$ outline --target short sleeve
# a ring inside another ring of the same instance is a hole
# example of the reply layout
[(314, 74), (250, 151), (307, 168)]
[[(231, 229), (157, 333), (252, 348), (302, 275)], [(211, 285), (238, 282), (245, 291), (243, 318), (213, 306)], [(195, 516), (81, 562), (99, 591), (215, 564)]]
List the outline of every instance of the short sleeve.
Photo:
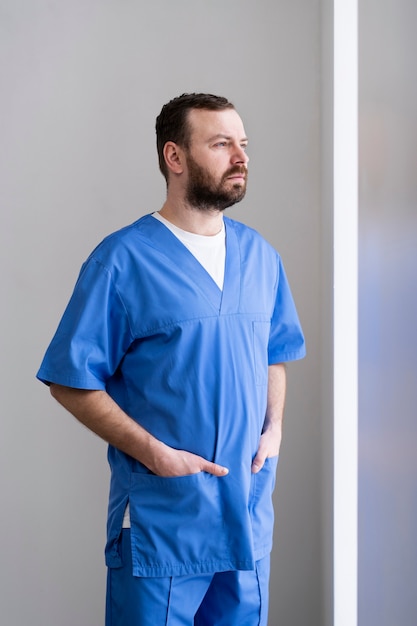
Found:
[(305, 356), (305, 344), (304, 337), (294, 302), (289, 285), (281, 259), (279, 257), (278, 266), (278, 272), (276, 298), (274, 309), (271, 322), (271, 327), (268, 350), (268, 364), (272, 364), (300, 359)]
[(81, 389), (97, 389), (102, 390), (106, 388), (106, 382), (114, 373), (133, 340), (127, 312), (112, 279), (111, 272), (94, 258), (90, 258), (82, 268), (73, 293), (55, 334), (47, 350), (37, 375), (38, 379), (47, 384), (54, 383)]

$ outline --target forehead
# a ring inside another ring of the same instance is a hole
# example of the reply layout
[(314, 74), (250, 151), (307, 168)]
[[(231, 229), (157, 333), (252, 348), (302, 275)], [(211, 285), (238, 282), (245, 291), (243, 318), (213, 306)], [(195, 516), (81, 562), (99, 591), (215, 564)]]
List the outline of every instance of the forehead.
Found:
[(192, 109), (188, 115), (188, 122), (190, 129), (191, 140), (208, 140), (212, 137), (220, 135), (227, 137), (231, 137), (240, 140), (246, 137), (242, 120), (236, 110), (232, 109), (226, 109), (217, 111), (213, 111), (204, 109)]

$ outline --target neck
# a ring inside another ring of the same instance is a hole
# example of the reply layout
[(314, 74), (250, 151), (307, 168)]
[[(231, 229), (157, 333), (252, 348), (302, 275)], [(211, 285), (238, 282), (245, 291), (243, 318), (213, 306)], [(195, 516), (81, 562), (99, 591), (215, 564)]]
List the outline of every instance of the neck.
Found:
[(179, 202), (175, 204), (168, 199), (159, 211), (160, 215), (176, 226), (186, 231), (196, 234), (208, 236), (212, 236), (218, 234), (222, 228), (223, 224), (223, 219), (222, 212), (215, 210), (207, 210), (203, 211), (190, 206), (184, 203)]

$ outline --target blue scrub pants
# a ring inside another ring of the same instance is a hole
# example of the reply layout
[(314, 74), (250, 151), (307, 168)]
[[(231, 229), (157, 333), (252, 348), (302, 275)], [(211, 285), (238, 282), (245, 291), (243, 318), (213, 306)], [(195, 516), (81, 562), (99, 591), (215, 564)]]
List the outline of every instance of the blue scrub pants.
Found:
[(129, 530), (122, 530), (121, 547), (123, 567), (108, 570), (106, 613), (106, 626), (267, 626), (269, 572), (270, 568), (269, 555), (256, 563), (256, 569), (252, 571), (231, 571), (208, 574), (160, 578), (134, 577), (132, 573), (132, 567)]

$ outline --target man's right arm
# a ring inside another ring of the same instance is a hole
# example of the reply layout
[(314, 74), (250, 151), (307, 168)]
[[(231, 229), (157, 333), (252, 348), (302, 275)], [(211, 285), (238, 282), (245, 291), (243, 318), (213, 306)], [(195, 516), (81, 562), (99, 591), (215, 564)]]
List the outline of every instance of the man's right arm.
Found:
[(76, 389), (51, 383), (50, 390), (53, 397), (85, 426), (107, 442), (140, 462), (156, 475), (167, 477), (182, 476), (193, 474), (203, 471), (218, 476), (223, 476), (229, 473), (227, 469), (190, 452), (172, 448), (156, 438), (126, 414), (112, 398), (105, 391)]

